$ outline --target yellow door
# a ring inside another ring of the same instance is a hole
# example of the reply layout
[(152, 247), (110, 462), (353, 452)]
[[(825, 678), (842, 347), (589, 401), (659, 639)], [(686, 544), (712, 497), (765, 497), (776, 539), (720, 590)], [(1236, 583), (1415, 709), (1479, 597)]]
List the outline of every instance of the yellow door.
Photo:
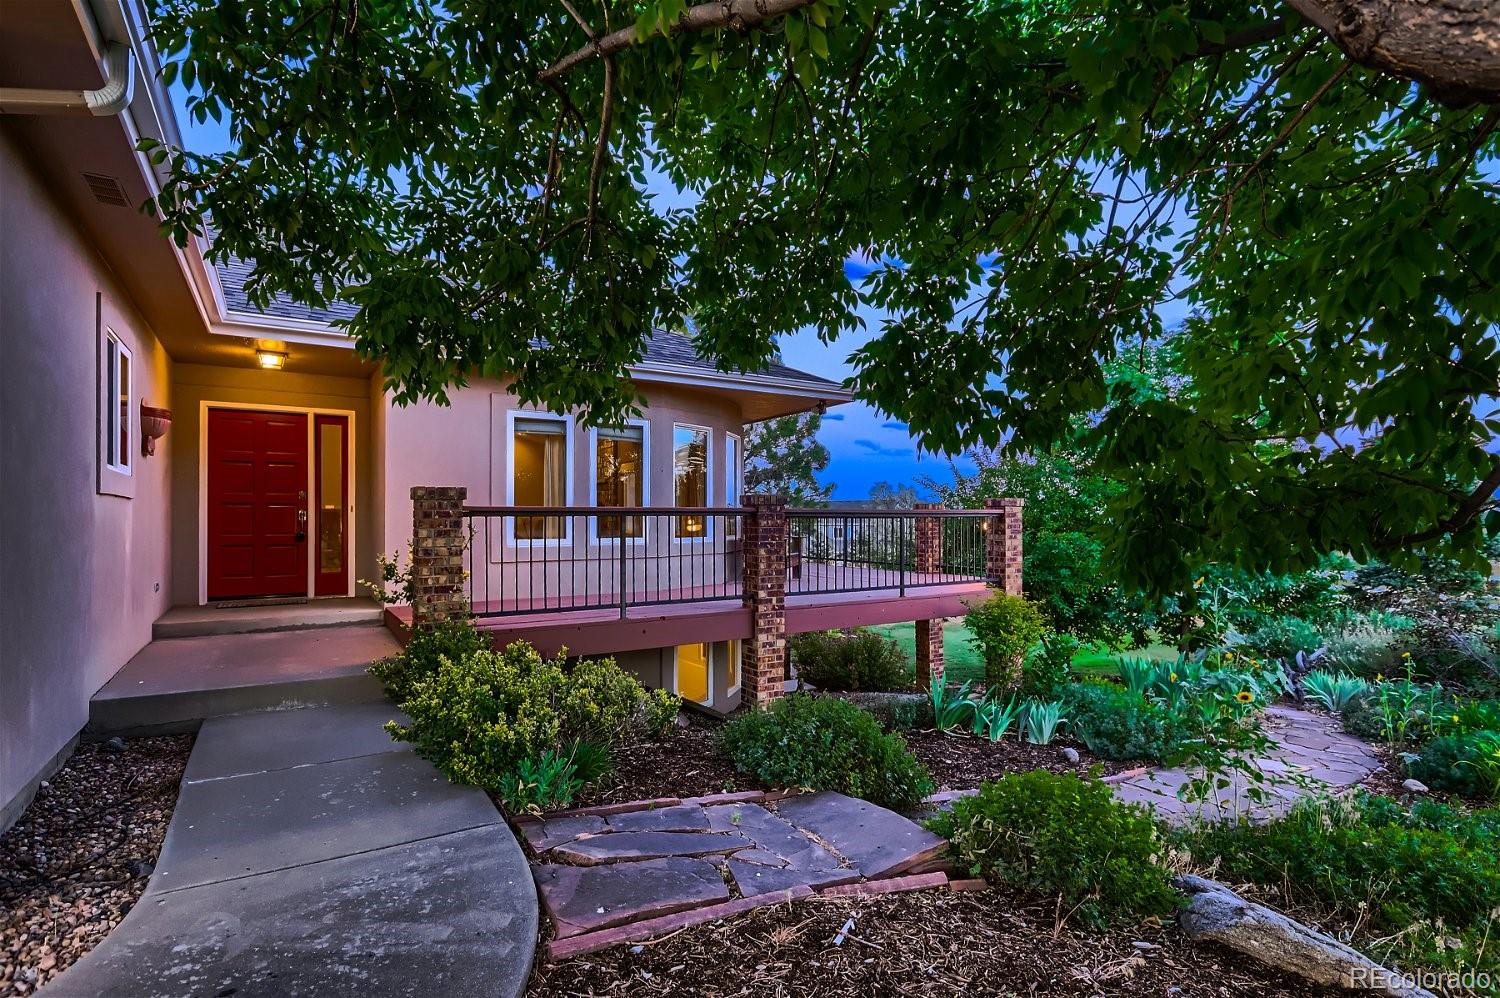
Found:
[(703, 642), (676, 647), (676, 667), (677, 693), (685, 699), (704, 704), (710, 702), (709, 683), (709, 645)]

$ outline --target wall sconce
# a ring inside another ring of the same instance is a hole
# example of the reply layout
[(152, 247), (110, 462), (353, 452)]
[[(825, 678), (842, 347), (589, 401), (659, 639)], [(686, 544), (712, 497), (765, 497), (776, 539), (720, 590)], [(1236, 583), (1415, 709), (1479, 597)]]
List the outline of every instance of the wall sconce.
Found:
[(144, 457), (154, 455), (156, 440), (163, 436), (169, 428), (172, 417), (169, 409), (150, 406), (142, 402), (140, 408), (142, 452)]
[(288, 356), (287, 352), (267, 349), (256, 349), (256, 357), (258, 366), (267, 370), (280, 370), (284, 368)]

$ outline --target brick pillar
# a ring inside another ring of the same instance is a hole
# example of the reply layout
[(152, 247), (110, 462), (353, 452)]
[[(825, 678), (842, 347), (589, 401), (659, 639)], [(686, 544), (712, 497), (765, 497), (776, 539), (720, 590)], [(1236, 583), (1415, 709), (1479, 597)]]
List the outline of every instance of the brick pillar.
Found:
[[(934, 680), (941, 682), (944, 674), (943, 636), (941, 618), (915, 621), (916, 657), (916, 679), (919, 690), (928, 690)], [(936, 573), (941, 571), (943, 531), (942, 517), (914, 517), (915, 555), (914, 569), (916, 573)], [(942, 509), (941, 503), (916, 503), (914, 510)]]
[(998, 512), (988, 520), (986, 543), (987, 567), (987, 581), (989, 585), (1011, 595), (1023, 595), (1022, 570), (1022, 521), (1024, 500), (1019, 498), (988, 499), (985, 507)]
[(413, 627), (428, 625), (452, 618), (469, 616), (470, 607), (464, 591), (465, 572), (464, 567), (465, 534), (464, 519), (461, 513), (466, 497), (466, 487), (412, 487), (411, 494), (413, 505), (412, 586)]
[(784, 498), (780, 496), (748, 495), (742, 500), (746, 510), (742, 535), (743, 599), (751, 614), (751, 638), (742, 643), (741, 681), (743, 702), (752, 707), (766, 707), (783, 694), (787, 671), (786, 660), (787, 650), (785, 618), (786, 563), (788, 547), (788, 523)]

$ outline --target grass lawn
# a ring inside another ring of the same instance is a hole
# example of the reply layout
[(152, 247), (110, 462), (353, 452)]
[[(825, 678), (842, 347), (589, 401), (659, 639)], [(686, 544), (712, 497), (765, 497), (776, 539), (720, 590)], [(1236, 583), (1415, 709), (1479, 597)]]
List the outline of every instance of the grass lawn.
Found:
[[(945, 675), (951, 684), (969, 681), (982, 682), (984, 677), (983, 662), (972, 641), (968, 628), (961, 623), (946, 623), (943, 630), (944, 643)], [(1074, 668), (1079, 674), (1117, 675), (1117, 663), (1122, 657), (1145, 658), (1155, 660), (1174, 659), (1177, 654), (1176, 649), (1168, 645), (1156, 644), (1124, 653), (1084, 648), (1074, 659)], [(915, 660), (915, 624), (907, 623), (873, 626), (867, 629), (897, 642), (911, 659)]]

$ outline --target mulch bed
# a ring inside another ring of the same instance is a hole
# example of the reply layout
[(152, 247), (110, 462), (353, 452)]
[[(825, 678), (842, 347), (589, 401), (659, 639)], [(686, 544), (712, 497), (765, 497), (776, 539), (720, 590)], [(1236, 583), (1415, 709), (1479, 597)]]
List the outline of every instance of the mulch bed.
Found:
[(715, 741), (722, 722), (685, 713), (686, 727), (679, 727), (665, 740), (626, 743), (612, 748), (613, 769), (609, 774), (574, 798), (568, 807), (584, 807), (659, 798), (700, 796), (731, 791), (765, 789), (749, 778), (737, 773), (729, 759), (718, 752)]
[(754, 911), (726, 921), (687, 928), (641, 946), (621, 946), (550, 965), (539, 962), (530, 983), (530, 995), (789, 995), (827, 997), (884, 994), (913, 996), (992, 995), (1174, 995), (1186, 998), (1256, 994), (1302, 998), (1328, 993), (1266, 970), (1221, 947), (1188, 943), (1169, 925), (1095, 934), (1067, 924), (1054, 935), (1054, 905), (1025, 902), (1005, 892), (955, 893), (944, 889), (864, 898), (812, 898)]
[(934, 731), (907, 731), (902, 734), (914, 754), (930, 771), (939, 790), (976, 789), (982, 782), (1013, 773), (1044, 769), (1054, 773), (1074, 773), (1084, 778), (1096, 767), (1100, 776), (1110, 775), (1147, 764), (1143, 762), (1121, 762), (1092, 757), (1084, 748), (1073, 746), (1081, 758), (1077, 764), (1068, 761), (1064, 753), (1064, 745), (1056, 743), (1044, 746), (1024, 742), (1012, 735), (996, 743), (983, 738), (947, 735)]
[(0, 996), (28, 995), (59, 974), (98, 943), (129, 911), (146, 887), (175, 806), (179, 786), (193, 740), (185, 735), (147, 738), (80, 746), (63, 768), (42, 784), (27, 811), (0, 839)]

